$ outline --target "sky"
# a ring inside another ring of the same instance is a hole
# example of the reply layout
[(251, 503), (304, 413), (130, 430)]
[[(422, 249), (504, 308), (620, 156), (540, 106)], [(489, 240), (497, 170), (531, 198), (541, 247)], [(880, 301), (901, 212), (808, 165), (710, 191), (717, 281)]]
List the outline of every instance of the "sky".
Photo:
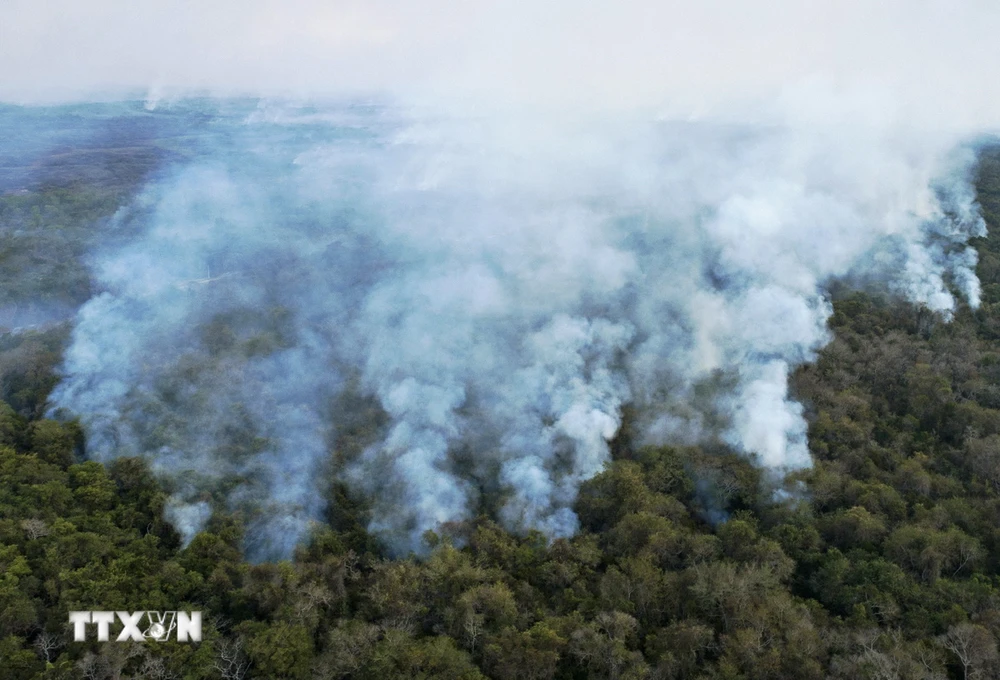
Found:
[(0, 102), (28, 103), (115, 97), (141, 92), (170, 95), (193, 91), (316, 98), (357, 94), (389, 95), (406, 101), (473, 111), (528, 108), (647, 111), (666, 117), (749, 117), (781, 109), (782, 115), (835, 123), (846, 117), (877, 125), (909, 124), (967, 129), (994, 126), (1000, 116), (1000, 4), (990, 0), (772, 1), (746, 0), (616, 0), (527, 2), (418, 0), (292, 0), (142, 1), (5, 0), (0, 6)]

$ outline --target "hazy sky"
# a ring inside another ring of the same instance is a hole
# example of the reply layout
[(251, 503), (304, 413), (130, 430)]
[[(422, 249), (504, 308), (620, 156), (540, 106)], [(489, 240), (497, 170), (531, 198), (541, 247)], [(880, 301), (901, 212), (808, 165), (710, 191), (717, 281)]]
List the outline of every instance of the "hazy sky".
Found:
[(761, 101), (780, 101), (797, 115), (826, 117), (861, 112), (878, 120), (902, 117), (965, 128), (993, 124), (1000, 116), (1000, 4), (994, 0), (797, 0), (680, 0), (515, 1), (377, 0), (215, 0), (211, 2), (151, 0), (4, 0), (0, 5), (0, 100), (22, 102), (86, 97), (153, 88), (167, 93), (195, 88), (217, 92), (311, 96), (334, 95), (353, 90), (384, 91), (413, 99), (467, 106), (519, 105), (630, 108), (647, 105), (678, 116), (712, 114)]

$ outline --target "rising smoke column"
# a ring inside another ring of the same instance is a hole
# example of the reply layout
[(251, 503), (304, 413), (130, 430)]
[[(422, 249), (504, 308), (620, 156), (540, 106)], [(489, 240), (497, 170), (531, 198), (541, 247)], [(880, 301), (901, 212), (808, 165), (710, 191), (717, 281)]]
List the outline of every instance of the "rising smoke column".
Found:
[[(493, 433), (474, 446), (485, 456), (495, 450), (510, 498), (500, 515), (514, 529), (539, 528), (556, 537), (573, 532), (575, 518), (570, 510), (578, 484), (601, 469), (624, 402), (636, 404), (653, 442), (719, 438), (780, 471), (809, 465), (802, 407), (787, 398), (787, 375), (829, 340), (825, 322), (832, 311), (822, 286), (832, 278), (848, 274), (873, 251), (905, 264), (896, 288), (947, 317), (956, 304), (943, 282), (949, 275), (958, 288), (973, 278), (974, 253), (963, 242), (984, 230), (963, 180), (972, 158), (952, 158), (941, 149), (875, 138), (862, 146), (821, 130), (805, 138), (803, 131), (666, 124), (619, 126), (602, 122), (571, 131), (533, 121), (493, 126), (450, 122), (440, 128), (416, 126), (399, 142), (411, 150), (406, 172), (396, 173), (381, 202), (407, 205), (406, 218), (387, 221), (407, 253), (423, 253), (434, 265), (409, 274), (405, 289), (431, 288), (422, 305), (397, 292), (367, 334), (393, 332), (395, 348), (420, 342), (421, 351), (405, 359), (410, 371), (426, 372), (454, 398), (434, 403), (455, 447), (482, 431)], [(410, 515), (407, 508), (429, 506), (455, 520), (466, 516), (469, 508), (435, 504), (436, 490), (424, 484), (443, 475), (409, 475), (411, 458), (432, 462), (424, 470), (443, 468), (448, 442), (441, 441), (434, 455), (419, 447), (400, 454), (399, 482), (423, 500), (382, 514), (399, 529), (411, 526), (410, 543), (434, 524)], [(719, 432), (703, 427), (703, 414), (691, 409), (693, 388), (720, 371), (729, 375), (735, 387), (714, 400), (729, 422)], [(395, 428), (416, 432), (427, 417), (395, 411)], [(442, 261), (452, 266), (452, 278), (436, 269)], [(392, 326), (387, 319), (401, 315), (409, 322)], [(476, 265), (475, 281), (459, 273)]]
[[(215, 114), (235, 131), (198, 160), (154, 182), (120, 218), (137, 224), (138, 237), (94, 253), (95, 278), (104, 291), (81, 309), (53, 406), (81, 416), (93, 457), (147, 454), (176, 491), (169, 515), (189, 539), (216, 505), (248, 510), (261, 557), (287, 555), (321, 512), (325, 480), (338, 476), (372, 501), (374, 530), (397, 551), (421, 550), (423, 532), (478, 513), (481, 487), (500, 490), (500, 520), (513, 531), (538, 529), (552, 537), (572, 535), (578, 525), (572, 509), (579, 484), (602, 470), (625, 403), (634, 406), (646, 440), (653, 442), (722, 441), (778, 472), (810, 465), (802, 407), (788, 397), (787, 375), (829, 341), (827, 282), (856, 272), (888, 280), (900, 293), (948, 318), (956, 309), (952, 288), (976, 306), (975, 253), (965, 242), (984, 231), (967, 177), (974, 159), (951, 139), (784, 122), (766, 125), (673, 122), (604, 117), (571, 121), (546, 118), (432, 116), (386, 107), (308, 109), (272, 104), (250, 115)], [(380, 405), (388, 421), (362, 452), (345, 461), (334, 453), (341, 414), (333, 404), (349, 383)]]
[[(308, 270), (295, 259), (318, 245), (293, 241), (300, 236), (286, 229), (260, 230), (261, 216), (269, 211), (215, 169), (192, 168), (140, 198), (139, 218), (150, 225), (142, 239), (98, 261), (98, 280), (108, 289), (82, 308), (64, 368), (77, 379), (62, 384), (52, 400), (82, 414), (88, 430), (88, 454), (99, 459), (144, 454), (152, 457), (154, 470), (172, 478), (176, 491), (167, 513), (187, 541), (208, 517), (210, 481), (241, 479), (228, 498), (233, 505), (266, 497), (253, 537), (261, 541), (263, 553), (288, 554), (323, 504), (311, 488), (325, 453), (328, 424), (318, 411), (325, 396), (336, 391), (339, 379), (319, 330), (274, 299), (271, 288), (279, 281), (287, 294), (305, 299), (309, 291)], [(284, 270), (297, 268), (306, 280), (296, 280)], [(226, 252), (234, 241), (240, 250), (232, 259)]]
[[(322, 475), (332, 431), (327, 405), (339, 392), (343, 375), (336, 363), (338, 329), (346, 325), (346, 310), (358, 302), (352, 292), (367, 275), (352, 266), (351, 251), (360, 246), (351, 236), (351, 215), (335, 199), (313, 207), (293, 163), (301, 149), (287, 135), (267, 136), (282, 127), (262, 123), (245, 137), (242, 115), (216, 114), (219, 123), (234, 128), (204, 140), (207, 151), (194, 163), (168, 171), (116, 216), (122, 230), (139, 232), (135, 241), (102, 247), (93, 257), (94, 276), (104, 291), (81, 308), (63, 366), (68, 378), (52, 393), (52, 405), (80, 414), (88, 433), (88, 455), (103, 461), (122, 455), (148, 455), (155, 471), (167, 478), (174, 493), (166, 513), (187, 542), (205, 524), (214, 505), (248, 512), (248, 552), (261, 558), (288, 555), (325, 505), (315, 481)], [(324, 171), (358, 173), (345, 153), (338, 167)]]

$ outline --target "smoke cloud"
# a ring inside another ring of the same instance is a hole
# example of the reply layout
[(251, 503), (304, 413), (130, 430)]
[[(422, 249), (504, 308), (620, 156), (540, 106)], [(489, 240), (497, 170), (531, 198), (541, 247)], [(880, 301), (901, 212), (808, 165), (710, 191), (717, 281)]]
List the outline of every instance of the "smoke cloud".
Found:
[[(157, 175), (115, 218), (119, 237), (90, 253), (97, 295), (80, 308), (52, 407), (81, 417), (93, 457), (148, 455), (174, 494), (167, 514), (189, 540), (218, 506), (244, 511), (252, 525), (250, 552), (260, 557), (286, 556), (323, 512), (325, 485), (338, 478), (372, 503), (372, 528), (397, 551), (421, 550), (423, 532), (491, 508), (509, 529), (567, 536), (578, 528), (572, 506), (580, 483), (601, 471), (628, 404), (644, 442), (723, 442), (779, 472), (810, 465), (803, 408), (788, 393), (787, 375), (829, 341), (827, 285), (840, 277), (873, 277), (948, 320), (961, 304), (979, 305), (975, 252), (967, 240), (985, 233), (969, 178), (976, 156), (969, 141), (997, 124), (1000, 14), (993, 2), (784, 3), (712, 2), (476, 3), (323, 2), (246, 2), (177, 7), (170, 3), (29, 3), (16, 0), (0, 8), (0, 100), (22, 102), (142, 96), (149, 119), (198, 120), (199, 153)], [(219, 97), (252, 93), (256, 100), (184, 98), (194, 91)]]
[[(260, 557), (286, 556), (322, 513), (325, 483), (338, 477), (372, 502), (372, 529), (398, 551), (421, 550), (423, 532), (472, 516), (492, 501), (507, 528), (568, 537), (578, 528), (572, 507), (580, 483), (602, 470), (627, 403), (634, 407), (642, 437), (649, 442), (722, 441), (779, 472), (810, 465), (802, 407), (788, 396), (787, 375), (829, 341), (826, 283), (856, 273), (887, 279), (900, 293), (948, 318), (961, 299), (978, 305), (975, 254), (965, 241), (985, 232), (967, 179), (975, 156), (948, 138), (872, 135), (869, 129), (636, 120), (601, 115), (560, 123), (545, 117), (447, 117), (397, 105), (306, 106), (266, 101), (251, 109), (195, 102), (174, 104), (173, 114), (192, 109), (217, 120), (199, 159), (172, 167), (115, 217), (136, 237), (95, 251), (92, 266), (101, 293), (81, 308), (52, 406), (81, 416), (91, 456), (104, 459), (126, 454), (150, 456), (175, 494), (167, 514), (189, 540), (216, 506), (244, 510), (252, 523), (250, 552)], [(382, 415), (343, 445), (352, 418), (345, 396), (374, 400)]]

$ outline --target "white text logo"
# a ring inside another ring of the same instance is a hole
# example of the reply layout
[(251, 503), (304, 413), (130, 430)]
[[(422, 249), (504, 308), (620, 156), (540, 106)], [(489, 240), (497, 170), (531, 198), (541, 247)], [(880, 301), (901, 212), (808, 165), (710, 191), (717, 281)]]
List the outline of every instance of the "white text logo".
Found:
[(74, 641), (81, 642), (86, 640), (88, 623), (97, 626), (97, 640), (102, 642), (109, 641), (110, 629), (116, 618), (121, 624), (122, 628), (115, 640), (120, 641), (167, 641), (173, 633), (178, 642), (201, 642), (202, 632), (201, 626), (202, 622), (201, 612), (163, 611), (112, 612), (108, 611), (74, 611), (69, 613), (69, 621), (74, 627)]

